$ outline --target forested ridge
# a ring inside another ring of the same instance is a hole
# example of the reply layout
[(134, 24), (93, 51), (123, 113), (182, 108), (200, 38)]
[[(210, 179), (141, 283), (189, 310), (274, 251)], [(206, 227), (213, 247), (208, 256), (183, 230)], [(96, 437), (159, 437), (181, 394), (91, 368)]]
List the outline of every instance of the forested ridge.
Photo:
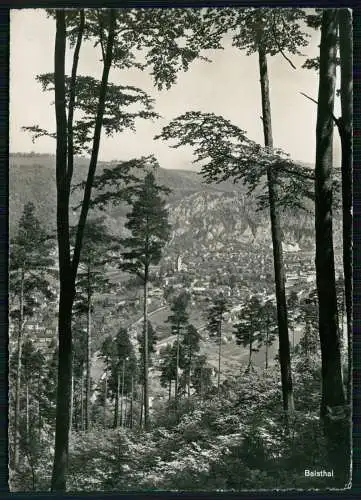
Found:
[[(45, 130), (38, 124), (23, 126), (37, 141), (46, 136), (56, 140), (56, 156), (13, 154), (10, 159), (10, 353), (9, 474), (12, 491), (133, 491), (146, 490), (225, 491), (302, 488), (345, 488), (350, 482), (350, 446), (351, 310), (349, 196), (350, 143), (347, 139), (350, 128), (349, 101), (352, 95), (348, 69), (347, 37), (352, 37), (346, 9), (305, 11), (300, 9), (207, 8), (197, 9), (47, 10), (55, 29), (55, 66), (52, 72), (36, 76), (43, 91), (55, 94), (56, 131)], [(156, 102), (140, 88), (110, 83), (111, 71), (139, 68), (150, 72), (159, 91), (176, 84), (178, 71), (184, 71), (207, 50), (221, 50), (225, 35), (240, 52), (258, 57), (263, 145), (249, 139), (246, 132), (221, 115), (191, 110), (171, 120), (153, 140), (168, 142), (171, 148), (191, 147), (197, 172), (161, 169), (154, 155), (105, 163), (98, 160), (102, 132), (111, 136), (136, 127), (137, 120), (157, 120)], [(315, 167), (298, 162), (273, 145), (269, 60), (278, 54), (292, 67), (292, 55), (307, 52), (308, 28), (321, 31), (320, 58), (305, 60), (303, 71), (317, 70), (318, 85)], [(83, 45), (91, 40), (101, 56), (101, 80), (77, 74)], [(334, 166), (332, 137), (336, 129), (342, 141), (342, 166)], [(342, 96), (342, 121), (333, 115), (334, 99)], [(72, 63), (70, 75), (65, 74), (65, 57), (70, 46)], [(336, 64), (341, 66), (341, 90), (336, 94)]]

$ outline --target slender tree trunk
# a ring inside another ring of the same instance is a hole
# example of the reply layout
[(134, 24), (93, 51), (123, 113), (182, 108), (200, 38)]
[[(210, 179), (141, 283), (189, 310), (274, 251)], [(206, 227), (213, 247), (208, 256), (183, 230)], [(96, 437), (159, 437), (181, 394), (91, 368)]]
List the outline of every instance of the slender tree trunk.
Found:
[(76, 236), (73, 258), (73, 264), (74, 282), (80, 260), (80, 256), (84, 230), (89, 209), (94, 178), (98, 161), (98, 157), (106, 100), (108, 86), (109, 74), (111, 68), (113, 56), (113, 49), (115, 37), (116, 19), (116, 9), (109, 9), (109, 27), (106, 50), (103, 62), (103, 69), (97, 106), (97, 112), (94, 129), (92, 149), (89, 166), (87, 179), (85, 184), (84, 193)]
[(104, 415), (103, 419), (104, 423), (103, 424), (105, 430), (107, 427), (107, 418), (106, 414), (107, 408), (107, 403), (108, 385), (108, 375), (107, 370), (106, 368), (105, 375), (105, 379), (104, 398)]
[(142, 428), (143, 422), (143, 416), (144, 398), (144, 385), (142, 385), (141, 390), (140, 410), (140, 419), (139, 424), (140, 428)]
[(72, 272), (70, 254), (69, 221), (69, 190), (67, 174), (67, 126), (65, 88), (65, 68), (66, 32), (65, 11), (59, 8), (56, 12), (55, 66), (55, 101), (56, 123), (56, 175), (57, 197), (57, 228), (59, 263), (60, 295), (59, 302), (58, 325), (59, 344), (58, 351), (58, 372), (55, 440), (55, 449), (51, 485), (51, 491), (65, 491), (68, 462), (69, 430), (70, 416), (71, 383), (72, 361), (72, 337), (71, 324), (72, 310), (75, 288)]
[(148, 349), (149, 345), (148, 338), (148, 308), (147, 304), (148, 294), (148, 269), (145, 269), (144, 286), (144, 302), (143, 306), (144, 314), (144, 333), (143, 337), (144, 361), (144, 388), (143, 392), (144, 400), (144, 424), (145, 430), (149, 430), (149, 396), (148, 392), (149, 388), (148, 374), (149, 370), (149, 353)]
[(268, 356), (269, 338), (269, 319), (267, 316), (266, 329), (266, 337), (265, 354), (265, 365), (266, 371), (268, 368)]
[(178, 408), (178, 395), (179, 387), (179, 368), (180, 348), (180, 343), (179, 339), (180, 335), (180, 325), (178, 322), (177, 329), (177, 338), (176, 340), (177, 344), (176, 359), (176, 363), (175, 392), (175, 405), (176, 411)]
[(341, 119), (339, 123), (339, 129), (341, 141), (342, 155), (341, 165), (342, 177), (343, 240), (343, 260), (347, 325), (348, 351), (348, 375), (349, 379), (347, 395), (348, 402), (351, 403), (352, 381), (352, 268), (352, 155), (352, 125), (353, 103), (353, 56), (352, 15), (350, 9), (340, 9), (338, 14), (339, 18), (339, 32), (341, 75)]
[(124, 410), (124, 420), (123, 427), (127, 427), (128, 419), (127, 410), (128, 412), (128, 399), (129, 398), (125, 397)]
[(349, 423), (344, 412), (345, 398), (342, 377), (340, 342), (338, 331), (338, 322), (332, 227), (332, 176), (333, 154), (333, 117), (336, 71), (337, 19), (337, 9), (324, 9), (322, 19), (320, 53), (320, 64), (316, 135), (315, 199), (316, 259), (316, 275), (319, 310), (319, 331), (322, 361), (322, 388), (321, 417), (325, 434), (328, 444), (329, 458), (338, 478), (346, 479), (348, 472), (347, 442), (349, 438)]
[(80, 421), (80, 428), (82, 432), (84, 429), (84, 381), (83, 366), (82, 368), (81, 380), (80, 395), (80, 404), (81, 408)]
[(131, 377), (131, 393), (130, 410), (130, 429), (133, 429), (133, 408), (134, 390), (134, 383), (133, 374)]
[(58, 327), (59, 335), (59, 354), (56, 419), (55, 450), (51, 487), (52, 491), (65, 491), (68, 462), (70, 411), (70, 397), (72, 354), (72, 333), (71, 329), (72, 309), (75, 293), (75, 283), (79, 262), (85, 224), (89, 208), (93, 181), (97, 163), (109, 75), (112, 59), (113, 47), (115, 36), (116, 14), (114, 9), (109, 9), (109, 31), (95, 124), (92, 151), (76, 237), (72, 263), (70, 255), (69, 220), (69, 201), (72, 169), (67, 162), (67, 129), (65, 87), (65, 67), (66, 33), (65, 11), (61, 9), (56, 11), (55, 72), (55, 100), (57, 148), (56, 153), (57, 213), (57, 229), (59, 256), (59, 266), (60, 288)]
[(41, 436), (41, 432), (42, 428), (41, 421), (41, 412), (40, 403), (40, 399), (38, 399), (37, 402), (37, 407), (38, 425), (38, 442), (40, 446), (42, 441)]
[(120, 389), (120, 372), (118, 368), (117, 375), (117, 386), (116, 390), (115, 407), (114, 427), (114, 428), (118, 428), (119, 426), (119, 409)]
[(42, 428), (41, 413), (41, 379), (40, 374), (39, 372), (38, 381), (38, 391), (37, 406), (38, 426), (38, 442), (40, 446), (41, 444), (41, 432)]
[(188, 379), (188, 399), (190, 398), (190, 394), (191, 378), (191, 374), (192, 356), (192, 350), (190, 346), (189, 362)]
[(85, 428), (87, 432), (90, 428), (91, 422), (90, 412), (91, 401), (91, 341), (92, 343), (91, 337), (92, 303), (91, 280), (90, 266), (88, 264), (87, 273), (87, 340), (86, 363), (86, 379), (85, 418)]
[(122, 367), (122, 378), (121, 397), (121, 427), (125, 426), (124, 425), (124, 417), (123, 413), (124, 399), (124, 387), (125, 369), (125, 361), (123, 358)]
[(29, 384), (27, 379), (26, 384), (26, 430), (26, 442), (28, 442), (29, 436)]
[(306, 359), (309, 360), (309, 334), (311, 327), (309, 323), (307, 326), (306, 324), (305, 335), (305, 351)]
[(222, 324), (220, 320), (219, 325), (219, 340), (218, 359), (218, 372), (217, 387), (217, 391), (219, 397), (220, 389), (220, 385), (221, 365), (221, 355), (222, 335)]
[(72, 372), (71, 381), (71, 398), (70, 415), (70, 419), (69, 430), (70, 434), (72, 432), (73, 422), (73, 418), (74, 400), (74, 377)]
[(20, 275), (19, 319), (18, 341), (17, 344), (17, 363), (16, 376), (15, 399), (14, 428), (14, 464), (16, 468), (19, 462), (19, 446), (18, 442), (19, 438), (19, 427), (20, 405), (21, 376), (22, 366), (21, 368), (22, 356), (23, 335), (24, 321), (24, 281), (25, 277), (24, 270), (21, 268)]
[(80, 10), (80, 20), (76, 45), (74, 51), (70, 86), (68, 110), (67, 133), (68, 144), (67, 159), (67, 170), (68, 168), (67, 181), (68, 189), (70, 191), (73, 172), (74, 156), (73, 133), (73, 124), (76, 94), (76, 81), (79, 61), (79, 57), (85, 25), (85, 14), (84, 10)]
[(171, 398), (171, 392), (172, 384), (172, 380), (170, 377), (169, 384), (169, 390), (168, 399), (170, 402)]
[[(278, 196), (277, 178), (272, 166), (267, 171), (267, 178), (269, 194), (270, 215), (273, 249), (277, 310), (281, 375), (283, 402), (283, 406), (286, 418), (288, 421), (288, 416), (294, 412), (294, 406), (290, 352), (288, 328), (287, 307), (285, 288), (285, 271), (283, 258), (282, 241), (282, 233), (280, 223), (280, 218), (277, 206)], [(273, 143), (269, 89), (268, 73), (266, 52), (261, 45), (258, 50), (262, 101), (262, 113), (265, 144), (266, 147), (273, 148)]]
[(322, 415), (326, 410), (326, 405), (331, 407), (344, 404), (344, 396), (341, 373), (341, 366), (340, 345), (338, 331), (337, 299), (336, 292), (332, 224), (332, 195), (333, 131), (333, 116), (336, 70), (336, 39), (337, 33), (336, 12), (333, 8), (324, 12), (320, 56), (320, 77), (317, 120), (316, 165), (315, 198), (316, 232), (316, 271), (319, 312), (319, 329), (322, 357), (322, 373), (323, 377), (322, 388)]

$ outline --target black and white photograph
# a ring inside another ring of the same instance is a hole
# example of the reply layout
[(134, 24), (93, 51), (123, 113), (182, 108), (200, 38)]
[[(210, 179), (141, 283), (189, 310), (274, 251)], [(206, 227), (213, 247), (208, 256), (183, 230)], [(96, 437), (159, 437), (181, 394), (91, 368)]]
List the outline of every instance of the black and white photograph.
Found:
[(8, 455), (9, 487), (11, 492), (226, 492), (290, 490), (344, 490), (352, 487), (352, 146), (353, 59), (352, 10), (345, 8), (208, 7), (13, 9), (10, 14), (9, 225), (9, 405)]

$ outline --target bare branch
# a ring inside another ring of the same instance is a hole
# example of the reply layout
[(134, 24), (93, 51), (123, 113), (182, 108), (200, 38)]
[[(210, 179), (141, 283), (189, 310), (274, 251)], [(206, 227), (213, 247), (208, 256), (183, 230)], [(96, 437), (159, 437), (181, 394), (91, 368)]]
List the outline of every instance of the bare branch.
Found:
[(318, 101), (313, 98), (302, 92), (299, 93), (302, 95), (313, 102), (317, 105), (318, 105)]
[[(313, 98), (302, 92), (299, 93), (302, 95), (313, 102), (317, 105), (318, 105), (318, 101)], [(340, 119), (336, 118), (334, 114), (332, 114), (332, 117), (334, 121), (338, 128), (340, 127)]]
[(278, 48), (279, 53), (283, 56), (286, 61), (290, 64), (293, 69), (297, 69), (296, 67), (290, 59), (286, 56), (281, 47), (278, 41), (277, 35), (276, 35), (274, 27), (274, 25), (272, 22), (272, 31), (275, 42)]

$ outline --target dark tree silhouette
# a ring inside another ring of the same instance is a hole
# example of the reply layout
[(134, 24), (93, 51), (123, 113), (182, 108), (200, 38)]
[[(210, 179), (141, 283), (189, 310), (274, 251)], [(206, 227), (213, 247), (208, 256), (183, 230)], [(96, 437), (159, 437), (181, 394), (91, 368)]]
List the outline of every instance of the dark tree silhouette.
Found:
[(143, 181), (133, 187), (134, 196), (132, 202), (132, 210), (127, 216), (126, 228), (131, 231), (131, 236), (122, 240), (123, 246), (129, 250), (122, 253), (123, 261), (120, 265), (122, 269), (138, 276), (143, 281), (143, 314), (144, 318), (143, 329), (143, 339), (144, 361), (143, 371), (144, 391), (144, 422), (145, 428), (149, 428), (148, 370), (149, 366), (148, 337), (148, 286), (151, 266), (160, 262), (162, 250), (170, 235), (170, 226), (168, 222), (168, 213), (165, 207), (165, 202), (161, 197), (161, 193), (169, 192), (156, 184), (154, 174), (150, 171), (146, 175)]
[[(342, 378), (340, 343), (338, 328), (338, 320), (332, 225), (332, 176), (333, 154), (333, 118), (336, 72), (337, 28), (338, 22), (336, 9), (325, 9), (322, 16), (320, 54), (319, 86), (318, 99), (316, 136), (315, 199), (316, 257), (316, 275), (319, 312), (319, 331), (322, 360), (322, 390), (321, 413), (325, 434), (327, 439), (331, 462), (338, 474), (345, 482), (348, 474), (348, 461), (346, 457), (347, 447), (346, 443), (349, 438), (347, 429), (349, 424), (348, 417), (345, 413), (345, 397)], [(336, 452), (336, 442), (338, 447), (338, 452)]]
[(18, 439), (17, 435), (19, 423), (21, 379), (21, 364), (24, 335), (26, 321), (29, 317), (34, 315), (35, 310), (39, 308), (40, 300), (51, 300), (55, 298), (48, 278), (57, 273), (51, 269), (54, 264), (54, 260), (51, 255), (53, 243), (46, 233), (35, 214), (35, 206), (31, 203), (27, 203), (24, 207), (23, 213), (20, 219), (17, 234), (10, 242), (11, 301), (13, 305), (10, 309), (10, 316), (13, 321), (18, 324), (17, 333), (17, 346), (16, 379), (14, 394), (15, 405), (14, 412), (14, 447), (12, 456), (14, 465), (18, 463), (19, 458)]
[(221, 359), (222, 337), (222, 328), (224, 320), (224, 315), (229, 309), (228, 300), (221, 294), (214, 298), (209, 307), (207, 314), (208, 323), (207, 324), (208, 330), (211, 336), (215, 336), (217, 340), (218, 344), (218, 369), (217, 390), (219, 395), (220, 388), (221, 366)]

